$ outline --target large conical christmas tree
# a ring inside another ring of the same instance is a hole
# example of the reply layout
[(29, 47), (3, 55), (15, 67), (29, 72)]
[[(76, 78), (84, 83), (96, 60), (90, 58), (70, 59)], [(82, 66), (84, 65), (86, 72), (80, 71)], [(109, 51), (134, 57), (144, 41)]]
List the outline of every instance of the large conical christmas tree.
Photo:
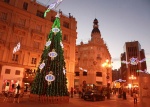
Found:
[(38, 69), (37, 68), (37, 73), (32, 84), (31, 89), (31, 94), (35, 94), (41, 96), (39, 95), (52, 96), (68, 96), (67, 81), (66, 75), (65, 72), (65, 64), (63, 52), (62, 36), (62, 32), (60, 27), (60, 23), (59, 14), (58, 15), (57, 13), (56, 18), (52, 26), (52, 28), (50, 32), (46, 43), (45, 46)]

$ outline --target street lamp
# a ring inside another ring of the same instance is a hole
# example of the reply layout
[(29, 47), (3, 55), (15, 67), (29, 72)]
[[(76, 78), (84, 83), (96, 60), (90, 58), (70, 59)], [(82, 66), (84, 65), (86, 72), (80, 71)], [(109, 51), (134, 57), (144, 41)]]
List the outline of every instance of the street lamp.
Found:
[(132, 74), (129, 78), (131, 81), (132, 79), (132, 88), (133, 86), (133, 80), (135, 80), (137, 78), (133, 75)]
[(132, 93), (133, 89), (132, 91), (133, 85), (133, 80), (135, 80), (137, 78), (133, 75), (132, 75), (128, 78), (131, 80), (132, 80), (131, 92), (131, 96), (133, 96), (133, 91)]
[(105, 63), (102, 64), (102, 67), (106, 68), (107, 72), (106, 74), (108, 75), (106, 76), (107, 82), (107, 99), (110, 99), (110, 90), (109, 86), (110, 88), (109, 77), (110, 79), (109, 74), (109, 68), (113, 67), (112, 66), (112, 65), (108, 59), (107, 59)]

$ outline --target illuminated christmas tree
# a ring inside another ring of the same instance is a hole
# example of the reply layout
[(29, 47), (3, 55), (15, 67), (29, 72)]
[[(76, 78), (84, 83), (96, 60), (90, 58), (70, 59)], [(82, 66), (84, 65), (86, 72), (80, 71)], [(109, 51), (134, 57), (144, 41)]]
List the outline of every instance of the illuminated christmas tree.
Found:
[(38, 69), (37, 68), (37, 72), (31, 87), (31, 94), (42, 96), (42, 95), (47, 96), (68, 96), (67, 81), (65, 69), (65, 64), (63, 52), (62, 36), (62, 32), (60, 27), (60, 23), (59, 14), (58, 15), (57, 13), (56, 18), (52, 26), (52, 28), (50, 32), (46, 43), (45, 46)]

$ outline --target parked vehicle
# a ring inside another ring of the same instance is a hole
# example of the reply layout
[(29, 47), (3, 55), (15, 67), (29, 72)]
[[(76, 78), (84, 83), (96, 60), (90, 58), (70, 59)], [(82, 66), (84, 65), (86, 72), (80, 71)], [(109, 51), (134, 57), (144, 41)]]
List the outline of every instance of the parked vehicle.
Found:
[(99, 100), (104, 101), (105, 99), (105, 95), (104, 95), (100, 92), (96, 90), (92, 90), (85, 92), (84, 97), (83, 95), (84, 100), (89, 100), (94, 101)]

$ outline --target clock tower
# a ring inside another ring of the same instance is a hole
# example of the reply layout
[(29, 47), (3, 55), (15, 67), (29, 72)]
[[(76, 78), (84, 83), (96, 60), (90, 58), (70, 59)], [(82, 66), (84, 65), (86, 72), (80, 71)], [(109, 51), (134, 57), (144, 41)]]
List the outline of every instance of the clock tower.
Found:
[(99, 43), (101, 40), (101, 35), (98, 24), (98, 20), (95, 18), (93, 22), (93, 31), (92, 29), (91, 36), (92, 42), (97, 43)]

